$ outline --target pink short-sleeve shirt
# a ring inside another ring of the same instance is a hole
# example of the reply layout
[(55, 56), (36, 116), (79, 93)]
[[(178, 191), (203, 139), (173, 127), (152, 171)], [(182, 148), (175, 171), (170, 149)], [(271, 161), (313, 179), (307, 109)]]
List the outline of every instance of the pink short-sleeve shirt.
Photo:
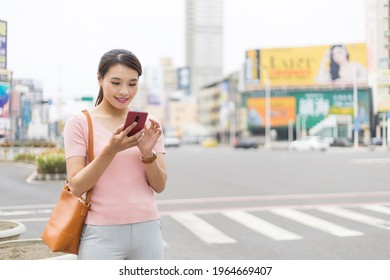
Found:
[[(94, 186), (91, 201), (91, 207), (86, 220), (86, 224), (99, 225), (111, 225), (133, 223), (154, 220), (160, 218), (154, 198), (154, 192), (147, 181), (145, 171), (145, 166), (140, 159), (141, 154), (137, 146), (118, 153)], [(87, 157), (88, 127), (86, 117), (83, 113), (79, 113), (70, 117), (65, 124), (64, 135), (65, 155), (67, 159), (71, 157)], [(113, 133), (102, 126), (92, 118), (94, 146), (94, 153), (95, 157), (104, 149)], [(161, 135), (154, 148), (155, 153), (165, 153), (163, 135)]]

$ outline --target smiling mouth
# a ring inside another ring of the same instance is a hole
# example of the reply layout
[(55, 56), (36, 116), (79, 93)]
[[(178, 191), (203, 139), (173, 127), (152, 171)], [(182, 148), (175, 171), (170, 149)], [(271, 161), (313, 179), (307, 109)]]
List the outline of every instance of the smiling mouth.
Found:
[(120, 103), (124, 103), (128, 101), (129, 98), (116, 98)]

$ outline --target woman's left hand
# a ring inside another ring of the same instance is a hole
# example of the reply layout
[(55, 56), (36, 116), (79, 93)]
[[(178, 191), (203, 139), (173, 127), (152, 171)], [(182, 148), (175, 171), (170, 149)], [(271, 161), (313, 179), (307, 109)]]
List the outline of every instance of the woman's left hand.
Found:
[(161, 128), (159, 123), (151, 119), (149, 119), (151, 124), (149, 128), (145, 126), (145, 130), (143, 134), (140, 138), (139, 140), (138, 147), (140, 149), (142, 156), (146, 158), (151, 156), (152, 155), (152, 151), (158, 139), (162, 134), (162, 128)]

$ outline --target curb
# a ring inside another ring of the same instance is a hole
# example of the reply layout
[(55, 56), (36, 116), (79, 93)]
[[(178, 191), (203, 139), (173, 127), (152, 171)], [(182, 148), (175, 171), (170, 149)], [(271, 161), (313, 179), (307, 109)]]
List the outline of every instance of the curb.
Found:
[(66, 174), (40, 174), (36, 171), (34, 171), (26, 180), (27, 183), (32, 184), (41, 182), (45, 182), (49, 183), (53, 182), (66, 181)]
[(17, 225), (16, 226), (9, 229), (1, 230), (0, 233), (0, 242), (13, 241), (18, 239), (20, 235), (26, 231), (26, 228), (24, 224), (13, 220), (0, 220), (6, 222), (13, 224)]
[(46, 260), (77, 260), (77, 255), (71, 254), (66, 254), (65, 255), (49, 258), (44, 259)]

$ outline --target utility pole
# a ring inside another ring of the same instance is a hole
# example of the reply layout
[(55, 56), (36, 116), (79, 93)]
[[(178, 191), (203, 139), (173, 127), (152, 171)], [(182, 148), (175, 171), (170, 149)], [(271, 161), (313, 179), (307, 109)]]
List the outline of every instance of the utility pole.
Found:
[(357, 82), (356, 73), (355, 76), (353, 91), (354, 109), (354, 149), (358, 149), (359, 141), (358, 137), (359, 137), (358, 131), (359, 133), (359, 128), (358, 109), (358, 97)]
[(267, 73), (264, 74), (265, 78), (265, 148), (270, 150), (271, 146), (271, 105), (270, 100), (271, 96), (270, 89), (270, 82)]
[[(384, 112), (382, 115), (382, 119), (383, 118), (381, 123), (382, 123), (382, 145), (385, 149), (387, 147), (388, 135), (389, 121), (388, 117)], [(386, 128), (387, 126), (387, 130), (386, 132)], [(386, 119), (387, 116), (387, 121)]]
[[(62, 66), (60, 63), (58, 73), (58, 80), (57, 99), (57, 104), (56, 104), (58, 116), (58, 124), (59, 130), (62, 130), (63, 125), (62, 120), (62, 74)], [(61, 142), (61, 131), (55, 131), (55, 135), (56, 145), (58, 149), (62, 148), (63, 146)]]
[(293, 141), (293, 121), (294, 120), (290, 119), (288, 121), (288, 141), (289, 143)]

